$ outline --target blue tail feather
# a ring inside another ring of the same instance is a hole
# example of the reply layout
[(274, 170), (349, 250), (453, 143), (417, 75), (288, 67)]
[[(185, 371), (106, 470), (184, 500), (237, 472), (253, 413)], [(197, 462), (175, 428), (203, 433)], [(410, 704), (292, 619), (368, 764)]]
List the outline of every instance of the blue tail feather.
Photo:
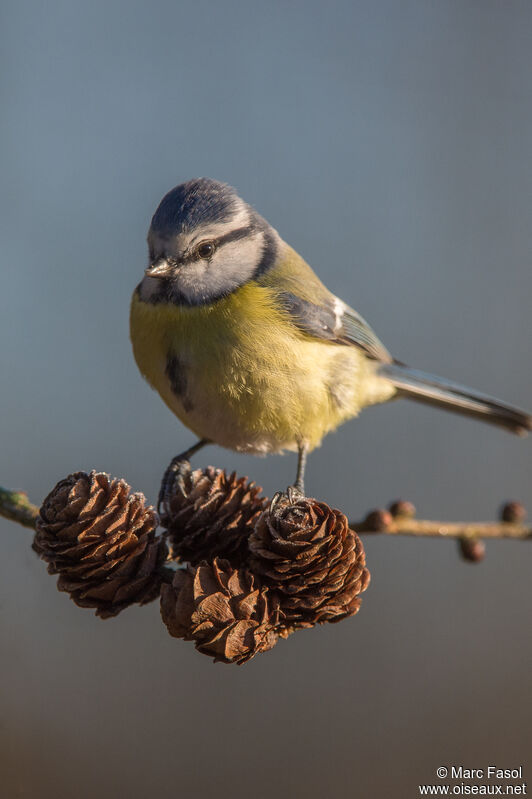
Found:
[(520, 435), (525, 435), (532, 430), (532, 416), (497, 399), (451, 381), (396, 363), (382, 364), (378, 373), (388, 378), (398, 390), (398, 394), (420, 402), (440, 407), (458, 413), (471, 416), (488, 423), (500, 426)]

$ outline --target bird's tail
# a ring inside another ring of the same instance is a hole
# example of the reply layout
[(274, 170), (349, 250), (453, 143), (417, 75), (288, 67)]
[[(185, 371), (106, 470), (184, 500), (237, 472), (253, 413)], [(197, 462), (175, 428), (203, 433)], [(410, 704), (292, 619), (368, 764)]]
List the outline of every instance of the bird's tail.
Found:
[(398, 396), (404, 396), (417, 401), (431, 405), (438, 406), (451, 411), (476, 418), (491, 424), (497, 425), (521, 436), (532, 430), (532, 415), (510, 406), (496, 399), (434, 375), (413, 369), (399, 363), (382, 364), (379, 370), (379, 374), (389, 379), (398, 390)]

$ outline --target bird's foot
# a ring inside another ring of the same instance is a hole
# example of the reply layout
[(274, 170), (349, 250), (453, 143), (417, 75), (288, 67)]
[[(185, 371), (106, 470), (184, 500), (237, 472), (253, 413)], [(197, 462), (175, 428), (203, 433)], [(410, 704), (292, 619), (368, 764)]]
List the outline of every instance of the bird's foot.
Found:
[(286, 501), (291, 505), (296, 503), (305, 497), (305, 495), (301, 488), (296, 484), (287, 487), (286, 491), (279, 491), (274, 494), (270, 503), (269, 509), (270, 515), (281, 502)]
[(187, 489), (186, 480), (191, 472), (191, 466), (189, 460), (180, 455), (173, 458), (166, 470), (163, 476), (159, 493), (157, 505), (157, 510), (161, 519), (165, 514), (165, 506), (167, 502), (175, 492), (177, 488), (185, 497), (188, 493)]
[(293, 504), (305, 497), (304, 486), (297, 483), (288, 487), (286, 492), (290, 503)]

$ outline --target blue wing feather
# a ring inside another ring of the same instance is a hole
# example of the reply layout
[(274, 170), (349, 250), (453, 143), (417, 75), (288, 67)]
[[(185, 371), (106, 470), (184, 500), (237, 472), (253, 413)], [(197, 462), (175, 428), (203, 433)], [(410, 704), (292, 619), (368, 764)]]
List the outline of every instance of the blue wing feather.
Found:
[(290, 315), (295, 325), (306, 333), (314, 337), (325, 339), (339, 344), (356, 346), (365, 352), (368, 358), (385, 363), (393, 362), (391, 356), (367, 323), (357, 312), (347, 306), (332, 295), (320, 304), (313, 303), (289, 292), (280, 292), (279, 300), (284, 308)]

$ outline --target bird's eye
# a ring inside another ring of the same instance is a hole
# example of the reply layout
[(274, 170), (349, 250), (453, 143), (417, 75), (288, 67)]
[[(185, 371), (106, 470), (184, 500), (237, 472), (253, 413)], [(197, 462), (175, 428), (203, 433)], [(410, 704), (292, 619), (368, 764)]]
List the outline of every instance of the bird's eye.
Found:
[(207, 259), (211, 258), (215, 251), (216, 247), (215, 243), (211, 241), (204, 241), (199, 244), (197, 248), (197, 252), (201, 259)]

